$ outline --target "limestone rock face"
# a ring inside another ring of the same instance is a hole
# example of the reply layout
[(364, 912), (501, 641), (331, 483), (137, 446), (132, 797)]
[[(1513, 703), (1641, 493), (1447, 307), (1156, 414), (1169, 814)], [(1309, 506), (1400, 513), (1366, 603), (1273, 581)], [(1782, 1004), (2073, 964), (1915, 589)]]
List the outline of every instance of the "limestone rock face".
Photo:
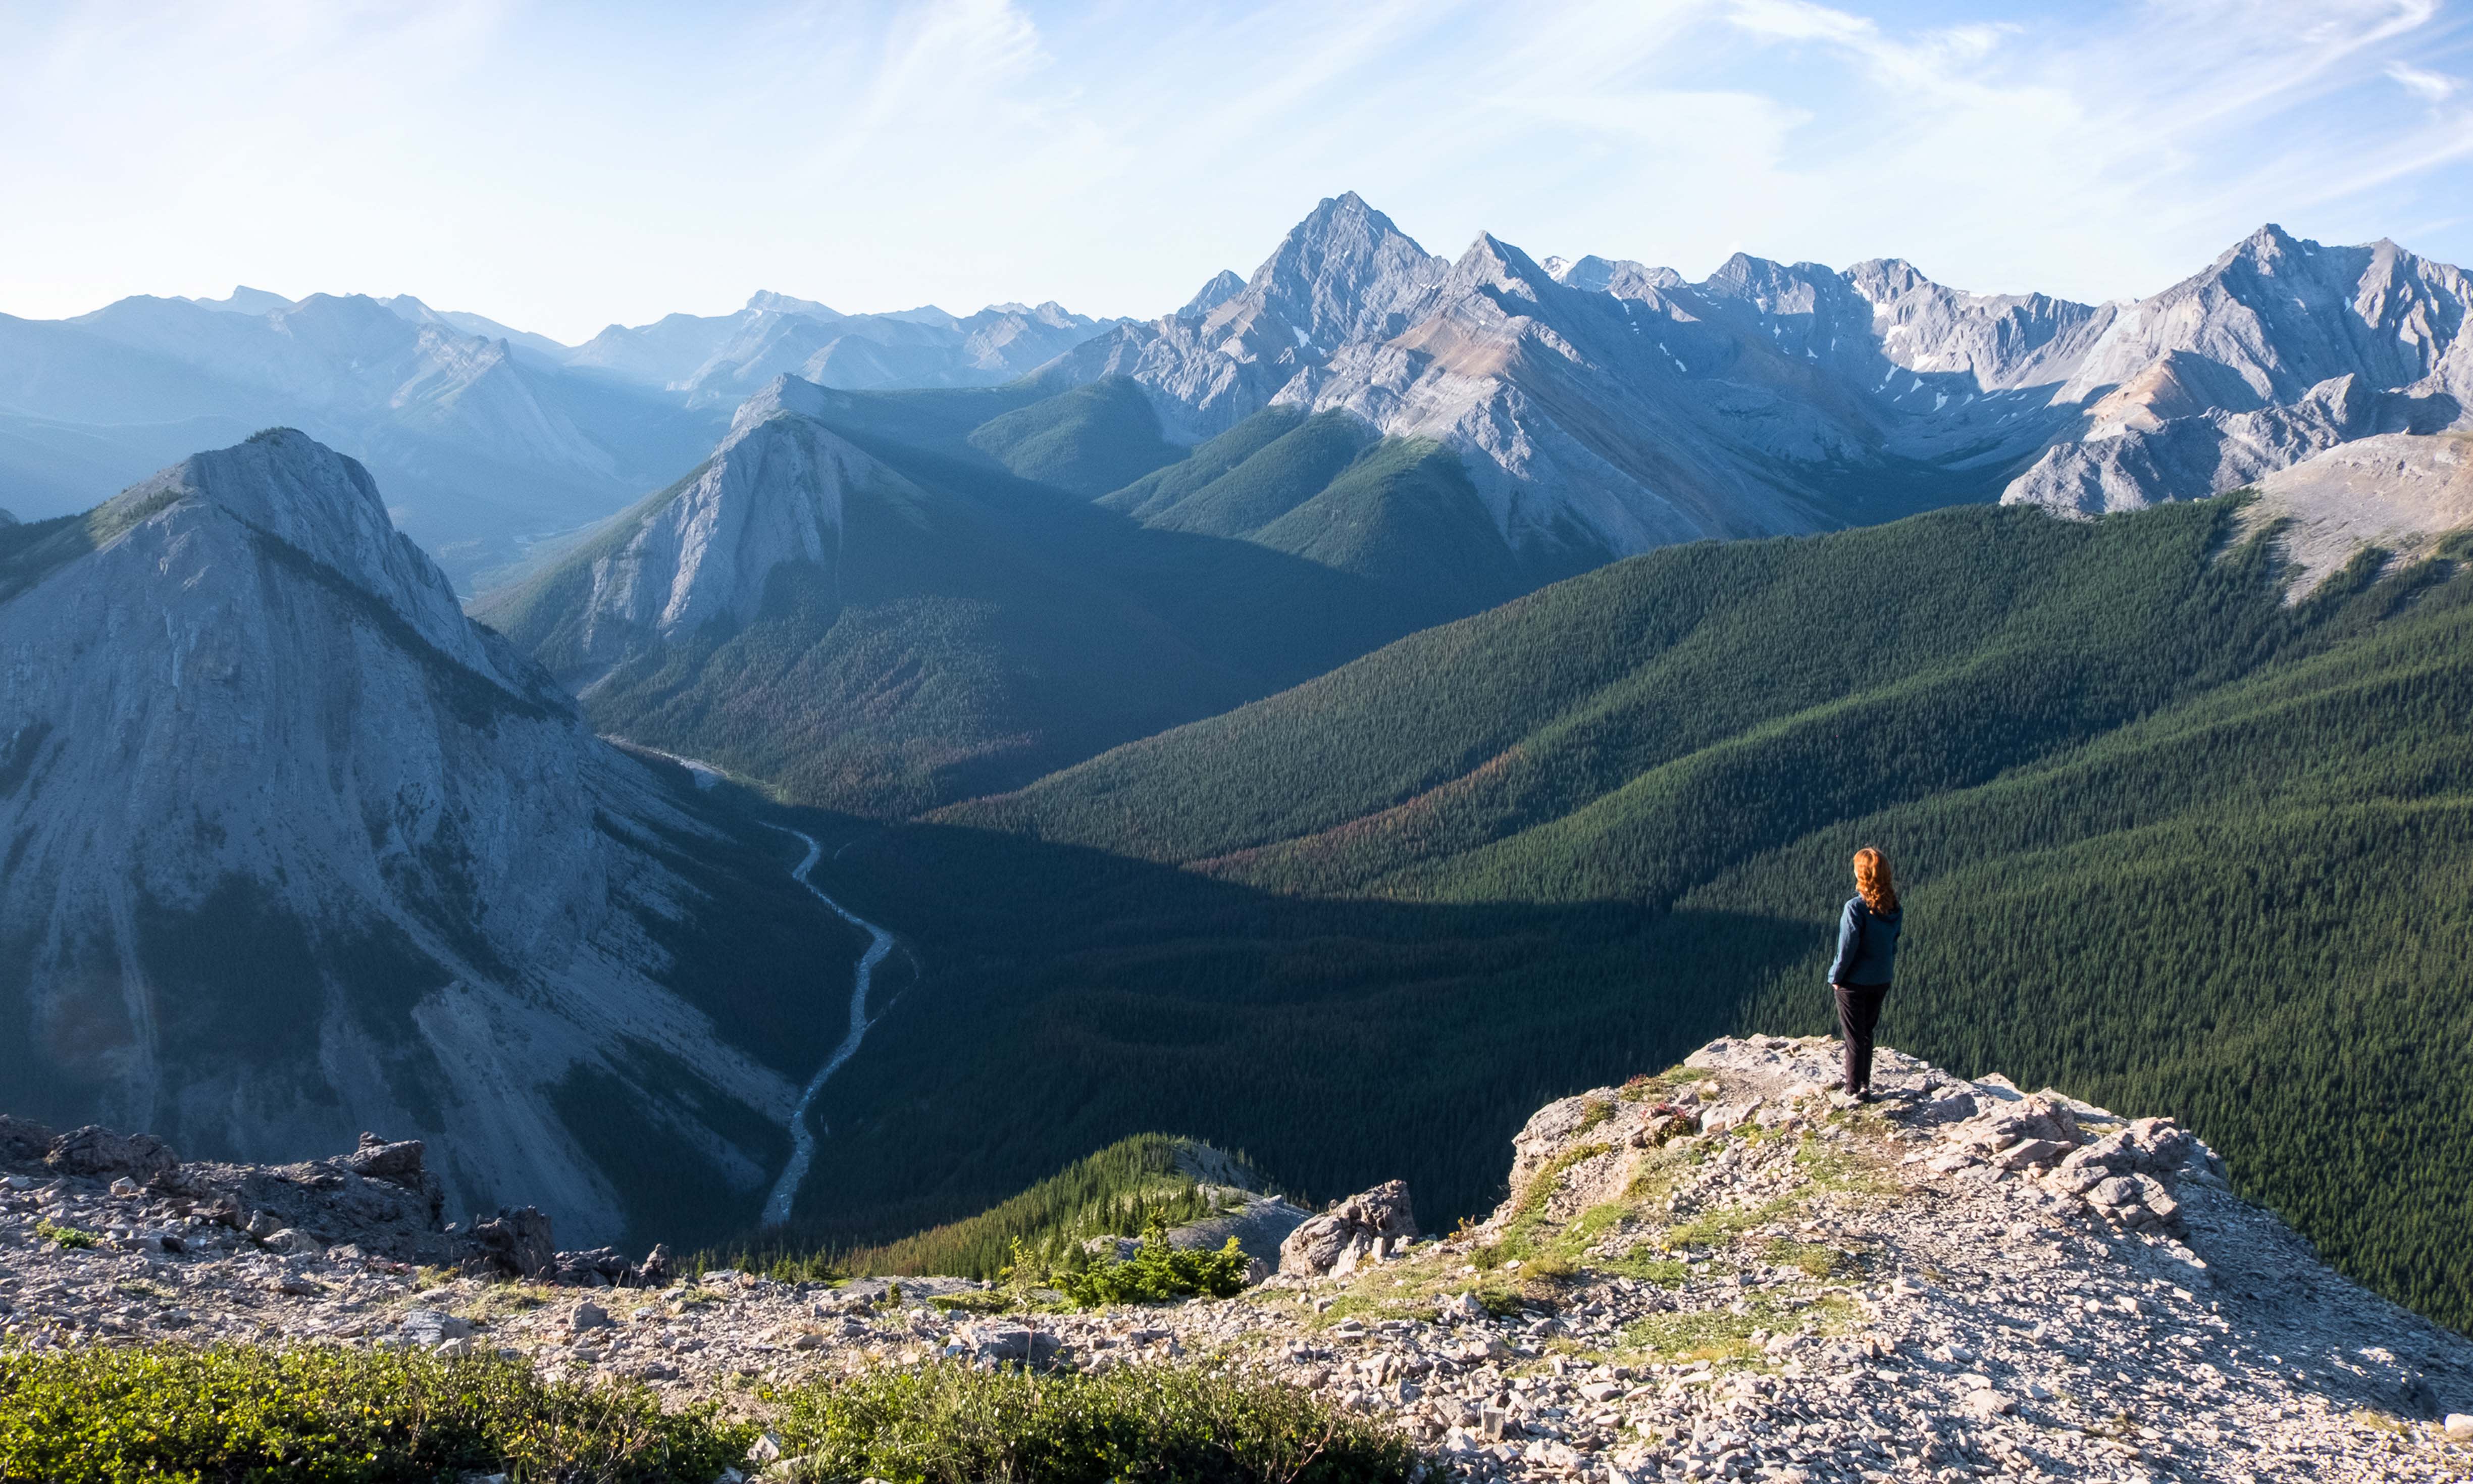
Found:
[(815, 420), (785, 412), (743, 419), (691, 479), (625, 523), (620, 540), (591, 564), (590, 590), (583, 603), (577, 664), (601, 669), (643, 645), (687, 637), (708, 625), (742, 626), (762, 611), (774, 572), (785, 566), (803, 567), (828, 589), (838, 579), (845, 496), (855, 485), (903, 486), (902, 480)]
[[(345, 1146), (365, 1127), (413, 1130), (458, 1206), (530, 1198), (588, 1236), (618, 1234), (619, 1193), (566, 1129), (555, 1090), (566, 1077), (602, 1078), (680, 1118), (721, 1180), (759, 1188), (766, 1170), (691, 1107), (714, 1096), (780, 1119), (796, 1096), (790, 1079), (719, 1034), (710, 1013), (672, 989), (677, 966), (644, 923), (686, 924), (709, 898), (663, 859), (672, 849), (725, 858), (735, 846), (687, 791), (590, 735), (568, 696), (497, 635), (467, 619), (439, 567), (396, 531), (367, 469), (298, 432), (272, 431), (170, 467), (12, 560), (0, 606), (0, 834), (15, 843), (0, 915), (0, 974), (22, 1018), (0, 1033), (32, 1055), (12, 1101), (55, 1119), (153, 1129), (183, 1148), (277, 1161)], [(660, 1046), (668, 1088), (646, 1086), (636, 1043)]]

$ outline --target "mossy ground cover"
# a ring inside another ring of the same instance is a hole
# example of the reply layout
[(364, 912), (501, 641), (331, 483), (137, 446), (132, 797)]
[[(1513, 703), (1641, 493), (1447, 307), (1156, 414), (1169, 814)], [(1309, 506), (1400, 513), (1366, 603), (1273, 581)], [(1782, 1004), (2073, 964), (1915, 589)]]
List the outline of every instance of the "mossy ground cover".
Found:
[(710, 1478), (743, 1455), (755, 1432), (706, 1408), (667, 1414), (648, 1391), (543, 1381), (522, 1363), (327, 1349), (168, 1348), (0, 1353), (0, 1478), (60, 1484), (122, 1484), (127, 1481), (290, 1480), (309, 1484), (378, 1484), (453, 1478), (458, 1471), (506, 1472), (530, 1480), (595, 1479), (616, 1484)]
[(920, 1484), (1002, 1479), (1040, 1484), (1146, 1480), (1354, 1484), (1405, 1479), (1414, 1460), (1406, 1441), (1386, 1424), (1214, 1364), (1126, 1368), (1101, 1376), (978, 1370), (960, 1362), (875, 1370), (792, 1388), (756, 1388), (727, 1415), (711, 1404), (668, 1411), (641, 1386), (543, 1381), (523, 1362), (349, 1350), (156, 1347), (0, 1354), (0, 1479), (52, 1484), (216, 1483), (392, 1484), (502, 1472), (526, 1484), (704, 1484), (744, 1458), (762, 1426), (774, 1429), (804, 1479), (879, 1478)]
[(938, 1484), (995, 1479), (1073, 1484), (1147, 1480), (1231, 1484), (1276, 1480), (1301, 1484), (1368, 1484), (1407, 1478), (1415, 1458), (1407, 1440), (1384, 1423), (1331, 1407), (1302, 1391), (1251, 1379), (1214, 1364), (1125, 1367), (1101, 1375), (1035, 1376), (1016, 1370), (975, 1371), (956, 1361), (876, 1372), (791, 1395), (780, 1426), (785, 1451), (802, 1460), (795, 1476), (816, 1480), (870, 1477)]

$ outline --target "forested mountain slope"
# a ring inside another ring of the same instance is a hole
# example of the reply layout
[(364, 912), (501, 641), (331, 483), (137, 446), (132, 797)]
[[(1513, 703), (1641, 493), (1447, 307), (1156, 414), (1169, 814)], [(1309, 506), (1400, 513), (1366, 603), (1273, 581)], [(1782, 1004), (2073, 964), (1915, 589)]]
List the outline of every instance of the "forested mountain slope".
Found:
[[(1819, 539), (1669, 548), (1389, 647), (1304, 687), (1108, 754), (1022, 791), (886, 832), (845, 831), (835, 877), (864, 910), (921, 942), (928, 982), (891, 1016), (827, 1113), (840, 1134), (825, 1156), (852, 1211), (969, 1209), (1122, 1133), (1164, 1125), (1247, 1149), (1319, 1195), (1405, 1173), (1432, 1223), (1486, 1203), (1489, 1155), (1536, 1097), (1653, 1065), (1726, 1027), (1820, 1028), (1827, 939), (1857, 844), (1888, 849), (1909, 881), (1908, 951), (1886, 1033), (1936, 1058), (2083, 1088), (2123, 1109), (2178, 1114), (2240, 1158), (2250, 1192), (2288, 1213), (2341, 1264), (2430, 1311), (2464, 1324), (2473, 1079), (2442, 1052), (2473, 1028), (2453, 967), (2470, 945), (2473, 743), (2453, 721), (2473, 699), (2473, 579), (2451, 548), (2393, 572), (2362, 558), (2293, 605), (2274, 537), (2245, 535), (2237, 499), (2074, 523), (2029, 511), (1965, 509)], [(1040, 1117), (986, 1133), (1025, 1056), (1043, 1067)], [(923, 1180), (915, 1152), (969, 1142), (973, 1160)]]

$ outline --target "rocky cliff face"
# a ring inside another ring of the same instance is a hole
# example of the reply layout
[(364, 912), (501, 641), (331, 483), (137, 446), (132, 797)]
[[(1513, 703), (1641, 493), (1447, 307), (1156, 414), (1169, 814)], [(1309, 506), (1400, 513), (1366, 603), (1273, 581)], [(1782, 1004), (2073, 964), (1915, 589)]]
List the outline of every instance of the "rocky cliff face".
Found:
[(2080, 411), (2082, 424), (2008, 487), (2003, 498), (2085, 515), (2221, 492), (2354, 439), (2397, 432), (2428, 434), (2462, 424), (2473, 385), (2473, 350), (2461, 334), (2473, 288), (2461, 270), (2418, 257), (2388, 241), (2345, 249), (2299, 240), (2270, 225), (2229, 251), (2204, 272), (2152, 298), (2109, 310), (2109, 321), (2052, 397)]
[(821, 591), (834, 589), (840, 562), (845, 497), (853, 488), (906, 489), (906, 482), (817, 422), (785, 411), (769, 415), (751, 403), (730, 436), (687, 481), (623, 518), (589, 563), (589, 586), (577, 607), (580, 631), (570, 679), (584, 680), (647, 646), (691, 636), (708, 624), (740, 627), (758, 616), (777, 571), (796, 567)]
[(479, 1205), (518, 1190), (596, 1240), (615, 1235), (634, 1189), (585, 1146), (618, 1115), (599, 1103), (613, 1096), (708, 1159), (714, 1191), (760, 1185), (773, 1152), (761, 1135), (796, 1095), (789, 1078), (719, 1029), (731, 1007), (670, 987), (711, 891), (746, 874), (773, 874), (642, 765), (596, 741), (544, 674), (463, 615), (442, 572), (392, 525), (367, 469), (297, 433), (279, 430), (177, 466), (0, 558), (0, 824), (11, 887), (0, 902), (0, 1076), (27, 1113), (153, 1129), (209, 1155), (282, 1158), (344, 1146), (367, 1127), (418, 1130), (458, 1203)]

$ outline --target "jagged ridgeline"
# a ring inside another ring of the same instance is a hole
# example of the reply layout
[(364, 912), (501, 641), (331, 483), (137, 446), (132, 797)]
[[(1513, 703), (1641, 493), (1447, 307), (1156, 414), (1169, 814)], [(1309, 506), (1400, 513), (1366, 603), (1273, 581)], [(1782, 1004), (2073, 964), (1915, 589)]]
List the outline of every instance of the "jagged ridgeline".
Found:
[[(1405, 1175), (1430, 1227), (1494, 1200), (1502, 1140), (1542, 1098), (1665, 1063), (1728, 1027), (1823, 1028), (1823, 955), (1854, 847), (1883, 845), (1907, 874), (1910, 931), (1885, 1034), (1946, 1063), (2070, 1087), (2123, 1110), (2180, 1116), (2232, 1156), (2245, 1183), (2352, 1272), (2454, 1324), (2473, 1321), (2471, 1072), (2451, 1052), (2473, 1028), (2456, 968), (2473, 948), (2473, 741), (2456, 722), (2473, 702), (2473, 581), (2456, 545), (2389, 570), (2364, 556), (2293, 603), (2276, 540), (2235, 497), (2080, 523), (2029, 510), (1968, 508), (1829, 537), (1673, 547), (1399, 642), (1301, 687), (894, 831), (841, 831), (833, 889), (922, 945), (928, 983), (890, 1014), (823, 1110), (835, 1130), (816, 1175), (843, 1207), (977, 1209), (1129, 1129), (1186, 1127), (1321, 1191)], [(1015, 1114), (1032, 1067), (1040, 1118)], [(932, 1151), (973, 1152), (961, 1178)]]
[(571, 1244), (710, 1238), (752, 1219), (790, 1146), (785, 1123), (801, 1084), (842, 1032), (813, 1014), (817, 957), (848, 961), (862, 940), (784, 874), (785, 839), (713, 810), (690, 785), (598, 741), (547, 675), (463, 614), (441, 568), (394, 529), (369, 471), (299, 432), (273, 429), (166, 469), (87, 515), (0, 528), (0, 649), (12, 656), (0, 703), (0, 1098), (7, 1112), (62, 1125), (97, 1122), (161, 1135), (190, 1158), (283, 1161), (350, 1145), (364, 1129), (426, 1138), (457, 1217), (505, 1203), (541, 1206)]

